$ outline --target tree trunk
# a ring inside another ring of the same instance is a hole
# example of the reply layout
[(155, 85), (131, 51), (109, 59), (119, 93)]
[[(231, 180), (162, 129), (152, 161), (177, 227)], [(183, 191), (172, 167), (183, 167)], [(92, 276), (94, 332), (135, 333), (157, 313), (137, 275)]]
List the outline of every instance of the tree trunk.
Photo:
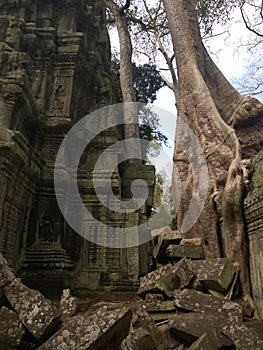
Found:
[[(121, 7), (118, 6), (114, 1), (110, 0), (105, 0), (106, 7), (110, 10), (113, 16), (116, 23), (118, 33), (120, 48), (120, 78), (121, 88), (124, 106), (124, 126), (125, 138), (139, 138), (138, 110), (134, 102), (136, 102), (136, 98), (133, 83), (132, 58), (132, 45), (130, 36), (125, 16)], [(129, 159), (133, 158), (136, 154), (139, 159), (141, 159), (141, 153), (139, 145), (139, 142), (134, 142), (134, 147), (131, 149), (127, 149), (127, 155)]]
[[(193, 175), (189, 161), (179, 145), (184, 143), (185, 131), (182, 123), (188, 123), (202, 148), (206, 158), (209, 175), (209, 189), (204, 209), (193, 227), (184, 235), (188, 238), (202, 237), (203, 244), (207, 257), (227, 256), (234, 261), (240, 270), (241, 282), (244, 296), (250, 294), (250, 289), (247, 276), (248, 270), (247, 249), (242, 208), (243, 175), (241, 160), (245, 157), (251, 157), (259, 151), (263, 144), (262, 125), (263, 106), (256, 99), (244, 97), (237, 92), (226, 79), (209, 56), (202, 42), (193, 0), (163, 0), (173, 41), (178, 71), (178, 95), (177, 104), (178, 112), (176, 138), (176, 144), (174, 152), (174, 161), (182, 181), (182, 199), (180, 207), (177, 213), (177, 221), (178, 229), (182, 228), (184, 218), (192, 196), (198, 196), (198, 192), (193, 184)], [(215, 209), (215, 200), (222, 196), (222, 206), (223, 228), (220, 237), (218, 215)], [(178, 183), (175, 175), (174, 192), (176, 198), (176, 187)]]

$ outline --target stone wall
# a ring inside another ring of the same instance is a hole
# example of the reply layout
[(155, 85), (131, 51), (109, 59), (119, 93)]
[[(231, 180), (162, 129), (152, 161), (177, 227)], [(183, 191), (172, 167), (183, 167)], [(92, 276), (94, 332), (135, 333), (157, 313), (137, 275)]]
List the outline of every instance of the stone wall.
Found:
[[(105, 9), (103, 0), (38, 0), (16, 1), (3, 0), (0, 5), (0, 184), (0, 250), (9, 262), (26, 282), (33, 287), (46, 288), (48, 280), (53, 290), (55, 282), (59, 290), (70, 285), (78, 290), (97, 289), (129, 289), (136, 288), (139, 274), (148, 270), (146, 245), (133, 249), (112, 249), (98, 246), (81, 238), (66, 224), (58, 208), (53, 185), (53, 169), (57, 151), (65, 135), (74, 123), (90, 112), (112, 103), (114, 98), (109, 70), (110, 50), (105, 21)], [(109, 212), (105, 212), (97, 198), (90, 184), (92, 160), (97, 157), (110, 143), (120, 139), (122, 135), (121, 130), (111, 130), (108, 136), (87, 150), (79, 171), (81, 195), (84, 203), (92, 211), (102, 213), (106, 223), (113, 219), (113, 225), (125, 226), (131, 218), (119, 217), (110, 218)], [(122, 178), (117, 169), (115, 176), (115, 191), (118, 196), (122, 196)], [(150, 171), (153, 186), (154, 170), (142, 165), (140, 171), (148, 176)], [(146, 220), (143, 211), (136, 216), (137, 221)], [(96, 233), (96, 227), (86, 222), (89, 230)]]
[(254, 161), (254, 167), (249, 190), (244, 202), (245, 215), (249, 242), (250, 274), (253, 296), (256, 302), (260, 316), (263, 320), (263, 152), (261, 152)]

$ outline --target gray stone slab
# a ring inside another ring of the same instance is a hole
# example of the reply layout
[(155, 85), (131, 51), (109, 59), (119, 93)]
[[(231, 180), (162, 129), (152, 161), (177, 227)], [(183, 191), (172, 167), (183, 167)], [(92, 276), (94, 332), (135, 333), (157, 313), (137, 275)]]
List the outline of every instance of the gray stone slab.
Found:
[(246, 326), (246, 323), (235, 323), (227, 322), (222, 328), (222, 332), (232, 340), (238, 350), (262, 350), (263, 348), (263, 335), (261, 332), (261, 335), (252, 328)]
[(199, 338), (205, 333), (210, 330), (215, 330), (220, 346), (229, 346), (233, 343), (228, 337), (221, 333), (221, 328), (225, 325), (226, 321), (224, 317), (205, 313), (194, 313), (190, 312), (176, 315), (169, 320), (168, 325), (170, 328), (170, 332), (176, 336), (176, 337), (184, 342), (188, 345), (190, 345)]
[(45, 334), (49, 332), (57, 323), (60, 314), (50, 301), (45, 298), (39, 291), (33, 290), (22, 284), (19, 279), (15, 279), (9, 284), (4, 288), (4, 293), (12, 307), (17, 313), (21, 321), (28, 330), (37, 338), (41, 338)]
[(217, 337), (214, 331), (209, 331), (205, 333), (202, 336), (190, 346), (189, 350), (218, 350), (220, 345)]
[(171, 319), (176, 313), (177, 312), (153, 312), (155, 313), (151, 313), (151, 316), (155, 322), (159, 322)]
[(24, 335), (25, 331), (25, 329), (22, 324), (17, 313), (3, 306), (0, 310), (0, 347), (2, 350), (4, 345), (8, 350), (10, 346), (15, 348), (19, 346)]
[(228, 259), (219, 258), (217, 259), (211, 259), (191, 261), (190, 260), (189, 264), (194, 273), (197, 275), (197, 279), (208, 289), (215, 290), (219, 292), (226, 292), (229, 287), (232, 280), (235, 274), (236, 269), (233, 265)]
[(157, 261), (162, 262), (167, 261), (167, 259), (166, 248), (171, 244), (179, 244), (182, 238), (182, 237), (179, 231), (172, 230), (170, 227), (160, 229), (151, 231), (153, 236), (158, 236), (157, 241), (154, 247), (153, 254), (153, 256)]
[(211, 313), (213, 315), (217, 315), (225, 317), (227, 319), (234, 321), (243, 321), (243, 308), (240, 304), (226, 299), (222, 299), (211, 295), (196, 291), (196, 290), (185, 289), (183, 290), (176, 290), (174, 293), (174, 305), (180, 308), (188, 311), (201, 312)]
[(129, 333), (132, 312), (123, 308), (108, 311), (103, 308), (96, 310), (96, 314), (90, 316), (86, 315), (73, 316), (63, 327), (48, 340), (37, 349), (42, 350), (64, 350), (68, 349), (89, 350), (99, 350), (104, 349), (111, 350), (118, 349), (122, 341)]
[(156, 270), (148, 274), (142, 278), (138, 292), (138, 296), (144, 297), (148, 293), (163, 293), (167, 296), (172, 297), (174, 289), (181, 289), (185, 287), (189, 284), (192, 279), (194, 275), (190, 269), (188, 263), (185, 259), (183, 259), (177, 263), (173, 265), (169, 264), (162, 266)]
[(176, 312), (176, 308), (174, 302), (171, 300), (167, 300), (165, 301), (157, 302), (146, 304), (145, 305), (146, 308), (149, 313), (160, 312), (165, 312), (169, 311)]
[(169, 330), (167, 323), (164, 323), (157, 326), (161, 334), (161, 341), (165, 350), (168, 349), (180, 349), (177, 347), (181, 344), (180, 343), (176, 338), (172, 336)]
[(204, 253), (203, 247), (200, 245), (178, 245), (170, 244), (166, 249), (166, 254), (168, 258), (173, 259), (177, 259), (185, 257), (186, 258), (200, 260), (205, 258)]
[(154, 350), (164, 350), (160, 343), (160, 338), (161, 334), (154, 321), (150, 315), (148, 314), (143, 305), (138, 305), (132, 308), (133, 315), (129, 334), (123, 341), (121, 345), (121, 350), (147, 350), (145, 349)]

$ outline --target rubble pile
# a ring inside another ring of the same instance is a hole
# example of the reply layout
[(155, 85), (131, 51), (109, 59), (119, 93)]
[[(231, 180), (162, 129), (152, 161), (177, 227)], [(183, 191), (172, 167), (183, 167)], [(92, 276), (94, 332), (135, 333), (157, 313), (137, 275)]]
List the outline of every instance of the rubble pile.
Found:
[(154, 349), (161, 350), (161, 349), (178, 350), (188, 349), (195, 350), (228, 350), (263, 350), (263, 322), (255, 319), (253, 312), (240, 297), (238, 272), (232, 263), (228, 260), (223, 258), (213, 259), (204, 259), (201, 244), (194, 240), (183, 240), (178, 232), (169, 229), (158, 235), (154, 251), (158, 266), (157, 269), (142, 278), (138, 294), (143, 300), (145, 308), (154, 321), (159, 331), (164, 335), (161, 342), (157, 343)]
[[(30, 289), (15, 277), (4, 258), (0, 254), (0, 349), (12, 349), (105, 350), (257, 350), (263, 350), (263, 322), (255, 319), (252, 312), (238, 296), (238, 273), (232, 263), (226, 259), (198, 259), (201, 255), (195, 243), (192, 252), (190, 243), (186, 242), (187, 248), (178, 249), (174, 246), (183, 246), (178, 236), (174, 241), (165, 234), (159, 236), (159, 250), (155, 249), (158, 267), (141, 279), (137, 299), (126, 302), (99, 302), (91, 303), (85, 312), (78, 310), (78, 300), (72, 296), (70, 290), (64, 290), (59, 305), (47, 299), (38, 291)], [(182, 251), (187, 252), (188, 258), (180, 256)], [(166, 264), (160, 264), (160, 260), (164, 262), (166, 256)]]
[(87, 349), (94, 350), (105, 349), (114, 350), (119, 348), (121, 343), (128, 335), (130, 328), (132, 313), (130, 309), (117, 303), (112, 307), (105, 305), (97, 308), (87, 313), (77, 314), (76, 299), (72, 297), (69, 290), (64, 289), (59, 306), (55, 305), (52, 301), (45, 298), (39, 291), (30, 289), (21, 282), (20, 279), (16, 278), (3, 256), (0, 254), (0, 350), (23, 349), (42, 349), (55, 350), (75, 349), (82, 350)]

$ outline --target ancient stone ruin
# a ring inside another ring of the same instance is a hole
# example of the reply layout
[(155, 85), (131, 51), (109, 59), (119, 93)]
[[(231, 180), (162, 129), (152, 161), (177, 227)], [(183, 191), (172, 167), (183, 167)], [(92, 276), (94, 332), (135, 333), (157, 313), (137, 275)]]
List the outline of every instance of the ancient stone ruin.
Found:
[[(110, 53), (109, 42), (105, 24), (105, 11), (102, 1), (35, 1), (1, 1), (0, 8), (1, 83), (0, 88), (1, 120), (0, 127), (1, 152), (0, 157), (1, 170), (0, 175), (1, 190), (0, 207), (0, 249), (8, 262), (30, 286), (37, 287), (49, 294), (60, 292), (64, 288), (70, 287), (81, 294), (88, 290), (136, 290), (138, 283), (138, 277), (148, 272), (149, 268), (148, 245), (143, 245), (135, 249), (114, 249), (102, 247), (83, 239), (67, 225), (58, 207), (54, 191), (54, 164), (57, 151), (65, 135), (76, 122), (94, 110), (113, 103), (114, 97), (109, 71)], [(122, 138), (122, 131), (115, 128), (104, 134), (91, 145), (82, 158), (79, 170), (79, 190), (86, 206), (93, 213), (98, 213), (105, 223), (110, 222), (113, 227), (126, 227), (131, 219), (134, 222), (143, 222), (148, 215), (151, 204), (150, 196), (144, 209), (134, 215), (132, 219), (121, 215), (115, 215), (104, 209), (94, 192), (91, 182), (94, 162), (105, 148)], [(126, 196), (125, 185), (134, 174), (123, 169), (117, 169), (114, 175), (113, 190), (116, 195), (122, 198)], [(154, 167), (141, 165), (138, 170), (143, 178), (147, 178), (150, 185), (153, 189), (154, 177)], [(96, 234), (100, 228), (93, 223), (88, 223), (89, 235)], [(111, 154), (113, 160), (119, 156), (117, 151)], [(111, 232), (107, 232), (109, 241)], [(66, 169), (68, 176), (71, 169)]]
[(151, 272), (142, 278), (138, 292), (139, 299), (132, 299), (124, 301), (99, 302), (93, 299), (83, 299), (72, 297), (69, 289), (63, 291), (60, 302), (53, 302), (45, 298), (39, 291), (28, 288), (12, 272), (4, 258), (0, 255), (0, 265), (1, 269), (0, 280), (1, 301), (0, 316), (0, 349), (95, 349), (99, 350), (106, 349), (130, 350), (141, 349), (157, 350), (176, 349), (206, 350), (220, 349), (261, 350), (263, 346), (263, 323), (258, 320), (251, 321), (252, 312), (240, 299), (230, 300), (236, 283), (236, 269), (231, 262), (226, 259), (191, 260), (183, 258), (173, 264), (168, 263)]
[[(169, 227), (153, 233), (151, 241), (132, 248), (111, 248), (98, 245), (81, 237), (66, 223), (57, 203), (54, 187), (54, 166), (57, 152), (65, 135), (76, 122), (93, 111), (114, 103), (114, 91), (109, 70), (111, 55), (105, 20), (105, 9), (103, 0), (1, 0), (0, 5), (0, 349), (167, 350), (202, 349), (263, 350), (263, 242), (263, 152), (252, 160), (243, 206), (243, 210), (249, 244), (249, 270), (255, 310), (241, 298), (238, 271), (231, 261), (225, 258), (208, 258), (202, 241), (197, 238), (186, 240), (178, 231)], [(138, 177), (146, 179), (149, 186), (149, 195), (144, 207), (131, 215), (114, 214), (103, 207), (92, 187), (92, 173), (96, 160), (107, 147), (124, 138), (122, 127), (109, 129), (101, 135), (85, 150), (79, 166), (78, 184), (81, 197), (86, 207), (110, 228), (105, 237), (112, 239), (110, 227), (128, 227), (145, 222), (150, 213), (153, 202), (154, 167), (143, 164), (121, 164), (112, 176), (113, 193), (119, 198), (130, 199), (129, 184)], [(90, 236), (98, 234), (99, 227), (91, 222), (85, 224)], [(220, 198), (214, 197), (220, 224), (221, 212)], [(120, 150), (112, 153), (112, 161), (119, 157)], [(70, 178), (70, 166), (62, 171)]]

